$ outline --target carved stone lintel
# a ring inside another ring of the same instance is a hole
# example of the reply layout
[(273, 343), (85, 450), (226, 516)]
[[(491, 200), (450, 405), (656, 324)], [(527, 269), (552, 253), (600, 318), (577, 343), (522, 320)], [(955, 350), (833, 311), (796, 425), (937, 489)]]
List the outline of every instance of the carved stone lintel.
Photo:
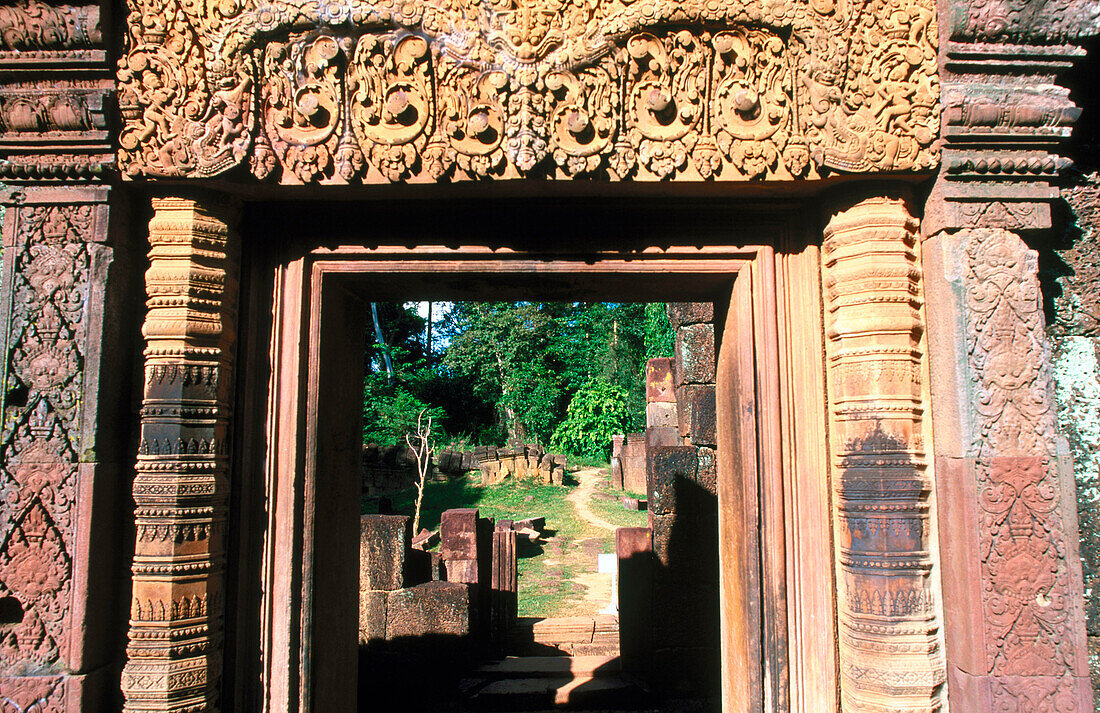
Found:
[(886, 0), (857, 4), (784, 0), (769, 3), (656, 0), (634, 4), (607, 0), (579, 3), (562, 0), (469, 4), (416, 0), (399, 5), (354, 0), (341, 4), (283, 0), (256, 5), (131, 0), (127, 54), (119, 61), (120, 163), (127, 176), (210, 177), (246, 162), (255, 177), (292, 184), (415, 181), (582, 175), (614, 179), (795, 180), (845, 172), (930, 170), (938, 163), (939, 95), (936, 62), (938, 35), (934, 2), (918, 0), (899, 12)]
[(931, 483), (924, 443), (924, 357), (921, 272), (916, 222), (901, 201), (871, 198), (833, 217), (824, 231), (823, 264), (827, 334), (827, 364), (833, 477), (836, 507), (841, 683), (844, 710), (933, 712), (941, 707), (945, 670), (939, 639), (939, 616), (930, 579), (929, 498)]
[(133, 484), (137, 538), (133, 567), (134, 582), (127, 661), (121, 681), (128, 711), (181, 711), (216, 705), (220, 677), (223, 628), (224, 535), (227, 501), (229, 404), (231, 395), (236, 285), (233, 237), (224, 213), (189, 199), (166, 198), (153, 200), (154, 215), (149, 224), (150, 264), (146, 277), (148, 314), (143, 329), (145, 340), (145, 386), (136, 477)]

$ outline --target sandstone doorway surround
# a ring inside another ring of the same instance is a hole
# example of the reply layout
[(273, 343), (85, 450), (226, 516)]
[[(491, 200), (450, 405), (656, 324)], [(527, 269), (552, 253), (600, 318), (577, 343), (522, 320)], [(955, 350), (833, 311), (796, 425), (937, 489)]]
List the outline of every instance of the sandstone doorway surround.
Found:
[[(349, 690), (313, 643), (340, 620), (342, 608), (316, 618), (315, 593), (340, 584), (315, 575), (329, 531), (314, 517), (319, 474), (346, 457), (351, 442), (317, 399), (347, 387), (322, 366), (357, 341), (324, 325), (349, 319), (372, 285), (402, 294), (472, 274), (540, 276), (572, 295), (587, 281), (620, 295), (659, 272), (713, 291), (699, 298), (728, 306), (719, 348), (724, 706), (741, 711), (1089, 711), (1072, 471), (1055, 423), (1035, 253), (1024, 243), (1050, 232), (1063, 143), (1078, 113), (1056, 81), (1100, 23), (1094, 4), (915, 0), (728, 2), (702, 0), (133, 1), (59, 5), (23, 0), (0, 10), (3, 235), (4, 415), (0, 517), (0, 695), (21, 710), (104, 710), (122, 693), (126, 711), (309, 710)], [(426, 198), (536, 203), (541, 195), (569, 201), (588, 196), (637, 214), (659, 198), (679, 202), (680, 232), (657, 241), (546, 236), (536, 246), (415, 235), (369, 242), (297, 229), (293, 250), (271, 252), (290, 229), (255, 233), (257, 206), (307, 198), (317, 207), (354, 199), (414, 216)], [(144, 381), (135, 473), (124, 368), (139, 332), (125, 315), (147, 243)], [(724, 206), (723, 234), (697, 238), (702, 212), (692, 200)], [(133, 543), (132, 582), (117, 576), (125, 538)], [(134, 511), (116, 497), (132, 486)]]
[[(608, 216), (606, 200), (572, 211), (569, 198), (549, 202), (560, 217), (540, 230), (565, 236), (577, 216), (625, 224), (607, 233), (564, 238), (556, 250), (539, 235), (514, 237), (515, 216), (533, 211), (533, 199), (514, 200), (511, 215), (492, 200), (502, 225), (430, 218), (430, 201), (406, 239), (392, 231), (393, 216), (347, 231), (364, 207), (324, 209), (339, 226), (299, 240), (278, 238), (305, 206), (256, 208), (244, 241), (211, 209), (192, 199), (162, 198), (153, 200), (147, 369), (158, 377), (147, 383), (143, 443), (164, 442), (153, 430), (177, 424), (192, 395), (160, 391), (161, 373), (204, 374), (196, 386), (232, 383), (233, 359), (246, 371), (237, 381), (238, 444), (232, 458), (197, 454), (202, 462), (233, 464), (238, 493), (231, 508), (225, 470), (201, 476), (198, 499), (177, 516), (193, 522), (199, 501), (213, 513), (229, 512), (235, 580), (227, 586), (225, 570), (180, 574), (182, 601), (232, 601), (230, 613), (205, 610), (212, 644), (225, 622), (236, 707), (264, 706), (271, 711), (355, 708), (357, 457), (358, 370), (366, 321), (358, 309), (369, 300), (427, 297), (446, 299), (550, 294), (562, 298), (636, 299), (673, 298), (715, 302), (726, 316), (717, 354), (718, 478), (722, 616), (723, 697), (727, 710), (818, 710), (838, 705), (896, 706), (901, 692), (918, 706), (937, 706), (945, 676), (932, 554), (931, 478), (923, 449), (928, 423), (917, 225), (901, 199), (865, 198), (829, 222), (823, 249), (813, 245), (812, 230), (797, 212), (774, 205), (732, 210), (728, 202), (696, 201), (688, 221), (683, 200), (647, 208), (631, 198), (635, 218)], [(138, 457), (148, 483), (159, 482), (180, 457), (152, 449)], [(235, 242), (253, 245), (248, 295), (238, 298)], [(181, 666), (149, 649), (130, 659), (124, 677), (145, 666)], [(172, 274), (218, 290), (176, 289), (170, 299), (162, 288)], [(844, 672), (872, 669), (893, 680), (888, 689)], [(172, 351), (157, 342), (173, 326), (190, 325)], [(418, 235), (463, 224), (448, 231), (449, 246), (431, 246)], [(139, 542), (137, 560), (158, 557), (167, 564), (183, 555), (150, 552)], [(228, 428), (230, 408), (210, 401), (220, 414), (208, 427)], [(212, 670), (222, 662), (205, 653), (185, 663)], [(132, 620), (131, 640), (163, 624)], [(176, 367), (159, 360), (182, 350), (195, 355)], [(204, 554), (213, 562), (225, 561), (222, 538)], [(136, 587), (163, 587), (163, 569)], [(214, 685), (193, 686), (194, 696), (217, 696)], [(238, 312), (254, 320), (247, 329), (234, 329)], [(239, 332), (248, 348), (243, 353), (229, 342)], [(226, 518), (213, 515), (211, 527), (224, 532)], [(690, 225), (692, 245), (677, 244)], [(471, 233), (487, 244), (462, 245)], [(148, 693), (126, 689), (137, 702)], [(834, 530), (860, 534), (834, 539)]]

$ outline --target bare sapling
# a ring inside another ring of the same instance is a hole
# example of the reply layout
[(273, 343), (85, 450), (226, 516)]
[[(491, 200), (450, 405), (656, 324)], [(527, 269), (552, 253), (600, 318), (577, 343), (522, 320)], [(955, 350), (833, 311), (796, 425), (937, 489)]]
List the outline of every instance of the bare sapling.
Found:
[(417, 462), (418, 478), (416, 483), (417, 493), (412, 530), (414, 534), (419, 533), (419, 526), (422, 504), (428, 473), (430, 469), (434, 450), (430, 441), (432, 422), (432, 416), (428, 414), (426, 423), (422, 423), (426, 412), (426, 408), (418, 414), (415, 437), (416, 446), (408, 433), (405, 434), (405, 439)]

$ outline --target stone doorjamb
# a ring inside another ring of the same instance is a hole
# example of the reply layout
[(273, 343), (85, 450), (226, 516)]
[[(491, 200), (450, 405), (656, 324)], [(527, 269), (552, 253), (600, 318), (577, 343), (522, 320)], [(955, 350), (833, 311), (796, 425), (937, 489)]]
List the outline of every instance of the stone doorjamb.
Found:
[[(834, 606), (831, 568), (806, 565), (830, 561), (827, 480), (823, 442), (813, 440), (824, 435), (824, 410), (799, 410), (793, 400), (798, 392), (823, 394), (820, 366), (819, 297), (804, 294), (802, 276), (815, 286), (819, 267), (815, 248), (780, 257), (770, 248), (672, 248), (628, 255), (602, 254), (589, 259), (547, 259), (545, 255), (497, 254), (485, 249), (383, 248), (373, 251), (345, 247), (317, 252), (277, 270), (273, 353), (279, 357), (272, 376), (268, 487), (272, 510), (265, 568), (264, 690), (268, 710), (317, 711), (348, 703), (347, 659), (354, 660), (354, 603), (335, 594), (335, 582), (318, 580), (319, 558), (330, 556), (315, 543), (339, 541), (339, 533), (328, 529), (339, 514), (314, 517), (320, 506), (317, 494), (340, 487), (331, 477), (317, 481), (334, 466), (355, 468), (341, 422), (355, 422), (333, 405), (334, 384), (326, 384), (326, 364), (341, 363), (343, 344), (326, 341), (324, 323), (355, 301), (353, 284), (368, 274), (372, 284), (423, 273), (557, 273), (597, 280), (600, 274), (720, 274), (755, 286), (756, 306), (741, 314), (750, 351), (738, 392), (760, 396), (768, 407), (750, 411), (742, 444), (760, 457), (733, 458), (733, 429), (719, 445), (719, 478), (725, 484), (728, 519), (723, 526), (723, 592), (729, 592), (723, 615), (741, 634), (724, 636), (724, 667), (744, 688), (728, 699), (728, 710), (790, 710), (787, 700), (797, 699), (799, 711), (831, 710), (836, 697), (836, 662), (831, 657)], [(728, 492), (735, 482), (746, 483), (756, 495), (738, 500), (746, 510), (736, 512)], [(773, 542), (760, 563), (758, 533)], [(323, 610), (311, 605), (322, 587), (329, 591)], [(729, 426), (732, 404), (718, 405), (721, 421)], [(793, 320), (776, 318), (777, 295)], [(810, 325), (791, 340), (790, 323)], [(762, 495), (775, 506), (761, 511), (755, 502)], [(719, 353), (728, 363), (735, 350), (728, 344)], [(791, 443), (791, 432), (806, 434), (806, 442)], [(328, 393), (330, 401), (320, 409), (316, 395)], [(792, 534), (787, 519), (798, 519), (801, 529)], [(789, 369), (789, 361), (803, 359), (802, 368)], [(342, 627), (333, 621), (342, 608), (345, 620)], [(323, 654), (311, 639), (325, 641)], [(773, 589), (767, 597), (755, 586)], [(330, 657), (323, 667), (317, 656)], [(763, 578), (759, 566), (770, 567)]]

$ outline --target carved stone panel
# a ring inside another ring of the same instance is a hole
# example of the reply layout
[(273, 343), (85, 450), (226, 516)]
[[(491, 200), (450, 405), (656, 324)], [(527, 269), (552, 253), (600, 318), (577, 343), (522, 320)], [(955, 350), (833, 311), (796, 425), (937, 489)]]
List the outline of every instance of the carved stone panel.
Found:
[(845, 711), (936, 711), (942, 706), (945, 671), (939, 635), (940, 618), (933, 594), (929, 497), (932, 487), (925, 447), (924, 353), (921, 273), (916, 222), (900, 200), (870, 199), (834, 216), (826, 227), (823, 254), (830, 433), (835, 501), (842, 706)]
[(974, 229), (931, 240), (939, 294), (936, 310), (940, 318), (952, 317), (945, 328), (965, 331), (965, 343), (949, 350), (939, 345), (935, 362), (946, 378), (948, 362), (957, 368), (953, 378), (966, 397), (959, 402), (937, 395), (937, 406), (947, 417), (937, 428), (937, 460), (948, 472), (941, 488), (944, 569), (957, 574), (944, 580), (953, 603), (949, 610), (947, 638), (951, 659), (951, 707), (1013, 713), (1041, 710), (1081, 713), (1093, 710), (1087, 675), (1080, 562), (1078, 558), (1072, 467), (1057, 432), (1049, 349), (1045, 333), (1036, 254), (1014, 233), (1001, 229)]
[(930, 169), (938, 163), (939, 92), (936, 68), (937, 31), (934, 3), (872, 0), (864, 5), (798, 0), (765, 3), (656, 0), (430, 0), (332, 3), (309, 0), (199, 4), (168, 0), (131, 0), (127, 54), (119, 61), (119, 102), (124, 121), (119, 159), (127, 176), (204, 177), (245, 166), (255, 177), (293, 184), (448, 180), (532, 176), (657, 180), (679, 178), (738, 180), (819, 178), (832, 173)]
[(63, 203), (54, 203), (49, 195), (36, 195), (24, 203), (9, 206), (4, 227), (4, 351), (2, 391), (3, 430), (0, 434), (0, 597), (4, 614), (0, 624), (0, 700), (52, 711), (78, 702), (66, 675), (82, 667), (83, 643), (73, 629), (83, 629), (81, 615), (87, 588), (79, 540), (87, 537), (90, 512), (78, 502), (81, 475), (80, 464), (93, 444), (85, 438), (85, 370), (89, 336), (99, 336), (88, 324), (98, 320), (88, 311), (103, 308), (97, 304), (89, 305), (91, 245), (105, 238), (107, 211), (102, 195), (73, 195), (61, 190)]
[(104, 40), (99, 1), (85, 5), (52, 4), (35, 0), (17, 0), (0, 7), (0, 179), (7, 181), (81, 181), (101, 178), (108, 165), (113, 164), (113, 138), (108, 133), (108, 97), (113, 88)]

